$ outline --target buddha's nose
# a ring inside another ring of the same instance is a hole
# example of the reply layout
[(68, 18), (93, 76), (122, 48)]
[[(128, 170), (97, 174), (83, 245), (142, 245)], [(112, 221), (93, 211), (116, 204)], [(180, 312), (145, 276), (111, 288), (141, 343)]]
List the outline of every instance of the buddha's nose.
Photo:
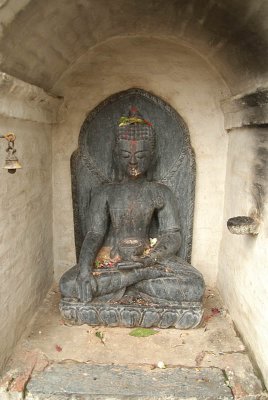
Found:
[(137, 159), (135, 155), (136, 154), (132, 154), (130, 158), (129, 163), (132, 167), (133, 166), (137, 165)]

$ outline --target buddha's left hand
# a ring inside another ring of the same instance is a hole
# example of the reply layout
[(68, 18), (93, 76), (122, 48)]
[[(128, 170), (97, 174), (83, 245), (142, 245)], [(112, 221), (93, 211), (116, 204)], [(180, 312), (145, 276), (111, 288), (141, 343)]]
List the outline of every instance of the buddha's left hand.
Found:
[(133, 256), (131, 257), (133, 261), (123, 261), (118, 263), (117, 266), (118, 269), (126, 269), (145, 268), (150, 266), (155, 263), (154, 262), (151, 257), (147, 256), (141, 257), (135, 256)]
[(122, 261), (117, 263), (117, 268), (120, 270), (127, 270), (141, 268), (145, 266), (140, 262), (132, 261)]
[(141, 263), (143, 267), (147, 267), (152, 266), (150, 265), (154, 264), (154, 262), (152, 258), (148, 256), (140, 257), (136, 256), (132, 256), (132, 259), (134, 262)]

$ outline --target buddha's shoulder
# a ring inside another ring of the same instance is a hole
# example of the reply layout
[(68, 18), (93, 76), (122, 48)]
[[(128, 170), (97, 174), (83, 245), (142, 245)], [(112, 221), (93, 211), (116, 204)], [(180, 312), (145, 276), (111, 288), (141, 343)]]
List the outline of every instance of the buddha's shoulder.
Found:
[(92, 195), (99, 197), (100, 196), (105, 197), (109, 196), (113, 193), (119, 191), (117, 190), (122, 190), (122, 184), (115, 182), (111, 182), (113, 183), (105, 183), (99, 186), (92, 189)]
[(102, 197), (109, 193), (111, 189), (112, 184), (103, 184), (92, 188), (91, 191), (91, 196), (94, 197)]
[(154, 182), (150, 182), (150, 184), (151, 188), (155, 190), (157, 193), (161, 193), (164, 196), (168, 196), (173, 195), (173, 193), (171, 189), (166, 185), (165, 184), (153, 181)]

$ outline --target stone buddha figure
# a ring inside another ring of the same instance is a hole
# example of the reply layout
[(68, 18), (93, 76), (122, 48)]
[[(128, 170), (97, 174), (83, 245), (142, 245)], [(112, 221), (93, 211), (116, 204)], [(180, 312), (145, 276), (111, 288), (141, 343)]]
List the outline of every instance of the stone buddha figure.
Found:
[[(73, 309), (83, 305), (85, 313), (89, 310), (83, 322), (97, 324), (95, 315), (91, 317), (93, 311), (98, 314), (102, 310), (106, 310), (105, 325), (151, 326), (141, 322), (142, 316), (148, 309), (159, 314), (160, 322), (151, 325), (166, 327), (170, 326), (189, 327), (196, 325), (196, 321), (177, 324), (171, 314), (182, 308), (185, 303), (189, 315), (191, 306), (201, 305), (204, 289), (204, 281), (201, 273), (188, 263), (176, 255), (181, 243), (181, 237), (179, 211), (175, 196), (169, 187), (152, 179), (153, 171), (156, 162), (155, 155), (156, 138), (154, 129), (150, 122), (144, 119), (136, 108), (132, 107), (128, 116), (120, 119), (116, 133), (114, 153), (113, 157), (116, 174), (113, 182), (102, 184), (93, 191), (87, 217), (88, 230), (82, 244), (78, 264), (66, 272), (61, 278), (60, 289), (64, 300), (72, 303)], [(96, 262), (109, 232), (111, 239), (111, 246), (105, 249), (107, 261), (101, 265)], [(156, 224), (158, 235), (154, 238), (149, 237), (152, 223)], [(163, 309), (166, 314), (171, 322), (160, 323), (163, 318)], [(130, 311), (134, 312), (134, 322), (128, 322)], [(68, 308), (65, 302), (65, 311), (63, 315), (68, 318)], [(114, 317), (117, 308), (121, 317)], [(107, 308), (112, 309), (111, 320)], [(135, 313), (140, 311), (140, 320)], [(124, 319), (122, 312), (126, 314)]]

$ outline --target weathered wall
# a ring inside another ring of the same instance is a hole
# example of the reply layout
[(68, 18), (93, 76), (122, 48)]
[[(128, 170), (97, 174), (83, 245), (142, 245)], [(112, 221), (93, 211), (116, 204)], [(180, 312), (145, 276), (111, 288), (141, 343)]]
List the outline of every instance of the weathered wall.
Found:
[(55, 272), (57, 278), (75, 263), (70, 174), (70, 156), (76, 148), (80, 128), (88, 112), (100, 102), (113, 93), (133, 87), (143, 88), (162, 98), (174, 107), (184, 119), (190, 131), (192, 145), (196, 154), (197, 168), (197, 178), (192, 263), (203, 272), (208, 285), (216, 282), (218, 253), (222, 229), (222, 214), (224, 195), (225, 166), (227, 147), (227, 136), (223, 128), (223, 117), (220, 108), (220, 100), (230, 94), (223, 83), (207, 62), (190, 49), (171, 41), (136, 37), (138, 38), (123, 38), (109, 41), (87, 53), (69, 70), (55, 86), (54, 90), (64, 92), (65, 104), (59, 117), (62, 121), (53, 134), (54, 228), (54, 250)]
[(219, 266), (218, 285), (225, 304), (228, 308), (239, 331), (251, 349), (268, 385), (268, 316), (267, 312), (268, 300), (268, 290), (267, 286), (268, 278), (268, 197), (267, 189), (268, 167), (268, 133), (267, 126), (257, 128), (251, 127), (232, 130), (229, 134), (229, 143), (226, 180), (225, 210), (224, 217), (225, 222), (231, 217), (242, 215), (248, 216), (257, 212), (261, 217), (261, 226), (258, 236), (242, 235), (234, 235), (229, 232), (225, 224), (219, 258)]
[(14, 76), (47, 89), (51, 90), (58, 79), (82, 55), (91, 48), (110, 38), (135, 35), (166, 37), (184, 41), (207, 57), (226, 79), (233, 94), (249, 89), (255, 83), (259, 85), (267, 79), (267, 33), (268, 5), (267, 0), (182, 0), (115, 0), (9, 0), (0, 10), (0, 63), (1, 69)]
[[(27, 329), (28, 324), (43, 299), (53, 280), (52, 225), (52, 173), (51, 129), (46, 111), (39, 105), (48, 101), (47, 96), (39, 89), (0, 73), (0, 84), (2, 97), (0, 105), (0, 133), (14, 132), (17, 137), (16, 143), (17, 153), (23, 168), (12, 175), (5, 170), (0, 168), (1, 191), (0, 202), (0, 302), (1, 306), (0, 311), (1, 328), (0, 333), (0, 370), (10, 355), (17, 341)], [(7, 143), (4, 139), (0, 139), (0, 159), (1, 167), (4, 165)]]

